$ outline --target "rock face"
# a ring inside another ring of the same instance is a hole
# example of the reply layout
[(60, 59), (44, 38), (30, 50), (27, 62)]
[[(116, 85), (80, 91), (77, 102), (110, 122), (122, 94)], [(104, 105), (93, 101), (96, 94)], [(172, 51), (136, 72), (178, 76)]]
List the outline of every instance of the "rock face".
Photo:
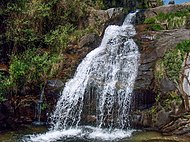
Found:
[[(176, 30), (158, 31), (159, 32), (151, 31), (139, 32), (136, 37), (139, 44), (139, 46), (141, 53), (141, 59), (138, 76), (136, 82), (135, 86), (135, 90), (153, 89), (154, 83), (154, 71), (156, 63), (157, 60), (165, 55), (165, 52), (172, 48), (176, 48), (174, 47), (179, 43), (184, 40), (189, 40), (190, 30), (186, 29), (174, 29)], [(167, 85), (171, 86), (171, 88), (173, 88), (170, 82), (167, 82), (166, 80), (161, 82), (169, 83)], [(165, 90), (164, 87), (163, 90)]]
[[(176, 12), (185, 8), (190, 8), (190, 3), (186, 3), (181, 5), (169, 5), (148, 9), (143, 12), (138, 13), (141, 20), (137, 19), (136, 31), (137, 29), (136, 42), (139, 46), (141, 54), (141, 58), (139, 70), (134, 90), (133, 105), (134, 103), (133, 125), (137, 127), (148, 127), (153, 129), (157, 129), (165, 134), (180, 134), (189, 135), (190, 131), (188, 128), (189, 126), (190, 119), (182, 116), (189, 116), (188, 114), (184, 114), (182, 109), (183, 103), (179, 102), (177, 104), (175, 99), (172, 100), (172, 96), (179, 95), (177, 92), (176, 84), (167, 77), (159, 78), (159, 75), (163, 74), (157, 74), (157, 70), (161, 72), (162, 68), (158, 64), (160, 60), (162, 61), (166, 53), (175, 49), (176, 45), (182, 41), (190, 39), (190, 31), (187, 26), (185, 27), (179, 27), (178, 29), (168, 30), (155, 31), (147, 30), (149, 25), (145, 24), (142, 24), (143, 18), (148, 18), (153, 17), (160, 13)], [(167, 101), (167, 99), (171, 99), (171, 102)], [(159, 102), (159, 100), (163, 100), (163, 102)], [(188, 19), (186, 24), (188, 26)], [(151, 101), (146, 102), (147, 99)], [(161, 97), (162, 99), (158, 98)]]
[[(190, 30), (186, 29), (174, 29), (176, 30), (158, 31), (160, 32), (150, 31), (140, 31), (137, 35), (136, 37), (138, 42), (140, 42), (139, 46), (141, 54), (141, 63), (135, 85), (134, 97), (139, 96), (138, 101), (134, 101), (134, 105), (138, 107), (135, 108), (138, 109), (142, 110), (142, 108), (146, 109), (149, 108), (155, 103), (156, 93), (155, 91), (158, 90), (161, 94), (165, 95), (169, 92), (176, 90), (176, 88), (175, 83), (166, 78), (161, 79), (158, 83), (155, 77), (155, 71), (156, 65), (158, 60), (163, 58), (167, 50), (175, 48), (177, 44), (178, 43), (184, 40), (188, 40), (190, 36)], [(156, 109), (156, 112), (151, 112), (157, 114), (152, 116), (145, 113), (138, 114), (139, 116), (139, 121), (137, 122), (133, 122), (139, 126), (147, 126), (156, 128), (160, 128), (172, 119), (168, 116), (171, 112), (166, 111), (162, 106), (161, 109), (162, 110)], [(144, 101), (140, 102), (139, 103), (139, 98)], [(147, 97), (149, 101), (147, 101), (146, 103)], [(137, 29), (139, 28), (138, 26)]]

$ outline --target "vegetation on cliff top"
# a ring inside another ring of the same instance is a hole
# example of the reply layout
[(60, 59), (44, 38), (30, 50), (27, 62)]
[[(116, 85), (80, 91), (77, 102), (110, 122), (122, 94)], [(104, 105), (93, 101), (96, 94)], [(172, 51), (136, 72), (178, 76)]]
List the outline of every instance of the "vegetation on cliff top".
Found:
[(165, 29), (166, 30), (179, 28), (183, 26), (185, 27), (186, 25), (187, 20), (190, 15), (190, 9), (182, 9), (182, 10), (175, 12), (165, 13), (167, 14), (162, 13), (162, 12), (157, 15), (154, 17), (149, 18), (145, 19), (144, 23), (150, 25), (150, 30), (154, 30), (157, 31)]

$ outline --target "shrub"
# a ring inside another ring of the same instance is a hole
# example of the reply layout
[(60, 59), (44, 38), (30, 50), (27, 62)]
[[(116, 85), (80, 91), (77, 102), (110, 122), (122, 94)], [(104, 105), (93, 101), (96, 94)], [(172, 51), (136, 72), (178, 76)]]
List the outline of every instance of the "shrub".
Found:
[(156, 31), (158, 31), (163, 30), (162, 26), (159, 24), (153, 24), (150, 26), (151, 30)]
[(175, 81), (175, 80), (178, 81), (180, 72), (181, 72), (182, 66), (184, 59), (185, 54), (190, 52), (190, 40), (185, 40), (183, 41), (178, 44), (177, 44), (176, 48), (172, 50), (167, 52), (164, 57), (164, 68), (165, 66), (167, 76), (172, 80)]
[(42, 51), (37, 49), (29, 49), (22, 53), (23, 54), (17, 55), (12, 57), (10, 67), (10, 75), (7, 81), (9, 80), (10, 84), (14, 87), (16, 91), (22, 87), (29, 84), (39, 84), (45, 81), (46, 79), (51, 78), (56, 75), (56, 69), (52, 67), (61, 60), (61, 57), (59, 55), (55, 54), (51, 54), (47, 52)]
[(46, 45), (48, 45), (51, 50), (54, 51), (59, 52), (63, 49), (66, 48), (69, 42), (69, 37), (71, 33), (72, 33), (74, 29), (71, 25), (66, 25), (68, 26), (59, 26), (54, 30), (50, 31), (49, 33), (45, 35), (44, 41)]
[(153, 16), (153, 18), (149, 18), (145, 19), (144, 23), (147, 24), (153, 24), (157, 21), (156, 20)]
[(181, 53), (178, 49), (173, 49), (175, 50), (169, 51), (167, 52), (164, 57), (164, 66), (166, 70), (166, 75), (167, 73), (168, 78), (174, 81), (176, 80), (176, 82), (179, 78), (179, 74), (181, 70), (183, 61), (183, 57)]
[(190, 40), (185, 40), (183, 41), (178, 44), (177, 44), (176, 48), (182, 52), (184, 54), (185, 53), (189, 53), (190, 51)]

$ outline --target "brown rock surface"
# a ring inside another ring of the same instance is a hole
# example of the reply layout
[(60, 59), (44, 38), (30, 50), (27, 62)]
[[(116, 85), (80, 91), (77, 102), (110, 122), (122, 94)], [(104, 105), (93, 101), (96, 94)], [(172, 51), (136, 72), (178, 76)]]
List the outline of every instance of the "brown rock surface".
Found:
[(138, 34), (136, 36), (137, 42), (138, 42), (141, 54), (141, 58), (140, 63), (138, 75), (136, 80), (135, 89), (139, 89), (141, 90), (148, 89), (152, 89), (154, 81), (153, 79), (154, 79), (153, 75), (156, 62), (158, 59), (163, 57), (166, 51), (167, 51), (172, 48), (175, 48), (178, 43), (184, 40), (190, 39), (190, 30), (186, 29), (174, 29), (176, 30), (172, 30), (156, 31), (158, 32), (152, 31), (145, 31), (141, 32), (137, 31)]

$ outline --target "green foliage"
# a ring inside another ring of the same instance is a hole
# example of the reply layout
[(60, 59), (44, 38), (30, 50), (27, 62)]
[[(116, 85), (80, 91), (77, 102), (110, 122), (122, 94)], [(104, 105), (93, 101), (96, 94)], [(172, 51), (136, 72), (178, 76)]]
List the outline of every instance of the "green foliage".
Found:
[(5, 87), (5, 82), (4, 84), (5, 76), (4, 75), (0, 73), (0, 97), (2, 97), (2, 96), (5, 92), (4, 93), (5, 89), (4, 90)]
[(43, 111), (48, 108), (48, 104), (46, 103), (42, 103), (41, 110)]
[(49, 54), (48, 52), (44, 52), (39, 50), (39, 51), (35, 49), (31, 50), (28, 50), (26, 51), (22, 54), (18, 56), (13, 56), (12, 61), (10, 67), (10, 76), (12, 80), (17, 81), (18, 81), (24, 77), (28, 81), (33, 81), (42, 80), (52, 76), (51, 72), (50, 71), (53, 65), (54, 64), (58, 62), (60, 60), (58, 55), (54, 54), (56, 55)]
[(184, 56), (184, 53), (189, 53), (190, 51), (190, 40), (185, 40), (181, 42), (182, 43), (177, 44), (176, 48), (181, 51), (181, 52)]
[(9, 72), (10, 70), (10, 76), (4, 82), (15, 89), (12, 89), (16, 91), (26, 85), (30, 85), (38, 83), (43, 82), (47, 79), (52, 77), (55, 76), (57, 68), (54, 68), (54, 65), (58, 63), (61, 59), (60, 56), (59, 56), (55, 54), (50, 54), (47, 52), (42, 51), (34, 49), (29, 49), (22, 53), (23, 54), (17, 55), (12, 57)]
[[(97, 0), (93, 3), (95, 3), (95, 8), (98, 9), (104, 9), (108, 8), (108, 5), (107, 7), (103, 0)], [(114, 5), (114, 2), (113, 3)]]
[(163, 96), (165, 97), (161, 99), (163, 100), (161, 105), (167, 110), (165, 111), (170, 111), (174, 105), (177, 106), (179, 106), (181, 104), (181, 100), (180, 95), (177, 95), (179, 94), (175, 91), (170, 91), (172, 92), (168, 92), (167, 95)]
[(145, 19), (144, 23), (147, 24), (154, 24), (156, 22), (156, 18), (154, 17), (150, 18)]
[(183, 61), (183, 57), (181, 53), (178, 49), (174, 49), (174, 50), (167, 52), (164, 57), (164, 64), (166, 71), (166, 73), (169, 78), (169, 79), (174, 80), (176, 80), (177, 81), (179, 77), (179, 73), (180, 73)]
[(15, 47), (17, 47), (17, 50), (19, 50), (19, 48), (23, 47), (25, 49), (29, 48), (34, 47), (38, 40), (38, 37), (34, 30), (35, 29), (30, 28), (30, 26), (29, 21), (28, 21), (24, 19), (15, 19), (17, 20), (12, 20), (7, 23), (7, 27), (8, 29), (5, 34), (6, 38), (7, 38), (8, 42), (13, 42)]
[(44, 43), (48, 45), (52, 51), (59, 51), (60, 53), (60, 50), (66, 48), (69, 42), (70, 32), (71, 34), (74, 29), (71, 25), (66, 25), (68, 26), (59, 26), (54, 30), (50, 31), (47, 35), (45, 35)]
[(16, 2), (8, 2), (6, 6), (7, 6), (5, 10), (6, 13), (13, 12), (17, 12), (15, 13), (22, 12), (24, 13), (27, 9), (27, 6), (26, 5), (28, 2), (28, 0), (19, 0)]
[(6, 96), (7, 90), (8, 90), (10, 86), (10, 82), (9, 81), (3, 73), (0, 73), (0, 102), (2, 102), (6, 100)]
[[(36, 5), (35, 3), (33, 7), (30, 7), (36, 10), (35, 11), (33, 19), (34, 18), (45, 17), (49, 17), (51, 13), (51, 11), (52, 5), (44, 3), (45, 2), (41, 2), (39, 1)], [(29, 13), (31, 10), (30, 8), (30, 10)]]
[(155, 17), (158, 21), (162, 21), (170, 19), (173, 19), (175, 17), (182, 17), (186, 16), (190, 14), (190, 9), (182, 9), (182, 10), (174, 12), (170, 12), (166, 14), (162, 13), (160, 13)]
[(185, 40), (177, 44), (176, 48), (168, 51), (166, 53), (164, 56), (164, 58), (157, 61), (155, 66), (155, 70), (154, 74), (155, 78), (159, 80), (165, 78), (163, 77), (167, 77), (171, 80), (174, 81), (178, 81), (179, 79), (179, 75), (182, 69), (182, 65), (184, 61), (185, 54), (190, 52), (190, 40)]
[[(165, 13), (167, 14), (162, 13), (162, 12), (157, 15), (154, 17), (149, 18), (145, 19), (144, 23), (147, 24), (152, 24), (153, 28), (153, 29), (157, 30), (168, 29), (173, 29), (178, 28), (182, 26), (185, 26), (187, 18), (190, 14), (190, 9), (182, 9), (182, 10), (175, 12)], [(156, 26), (156, 28), (154, 24), (158, 25)]]
[(0, 103), (6, 100), (4, 96), (0, 95)]
[[(0, 29), (2, 32), (0, 35), (0, 55), (5, 53), (9, 54), (6, 60), (9, 65), (9, 76), (1, 75), (0, 86), (0, 94), (6, 94), (8, 90), (12, 93), (18, 94), (25, 86), (30, 86), (31, 90), (35, 86), (39, 87), (41, 83), (47, 79), (55, 77), (60, 64), (59, 63), (62, 58), (61, 56), (65, 48), (71, 43), (77, 43), (80, 38), (84, 35), (95, 30), (88, 27), (86, 23), (89, 12), (92, 7), (100, 9), (105, 7), (105, 4), (103, 0), (33, 0), (19, 0), (15, 1), (2, 1), (0, 8), (0, 16), (2, 17), (2, 21), (0, 25)], [(1, 56), (0, 60), (3, 58)]]
[(163, 30), (162, 26), (159, 24), (152, 24), (150, 28), (152, 29), (150, 30), (157, 31)]

